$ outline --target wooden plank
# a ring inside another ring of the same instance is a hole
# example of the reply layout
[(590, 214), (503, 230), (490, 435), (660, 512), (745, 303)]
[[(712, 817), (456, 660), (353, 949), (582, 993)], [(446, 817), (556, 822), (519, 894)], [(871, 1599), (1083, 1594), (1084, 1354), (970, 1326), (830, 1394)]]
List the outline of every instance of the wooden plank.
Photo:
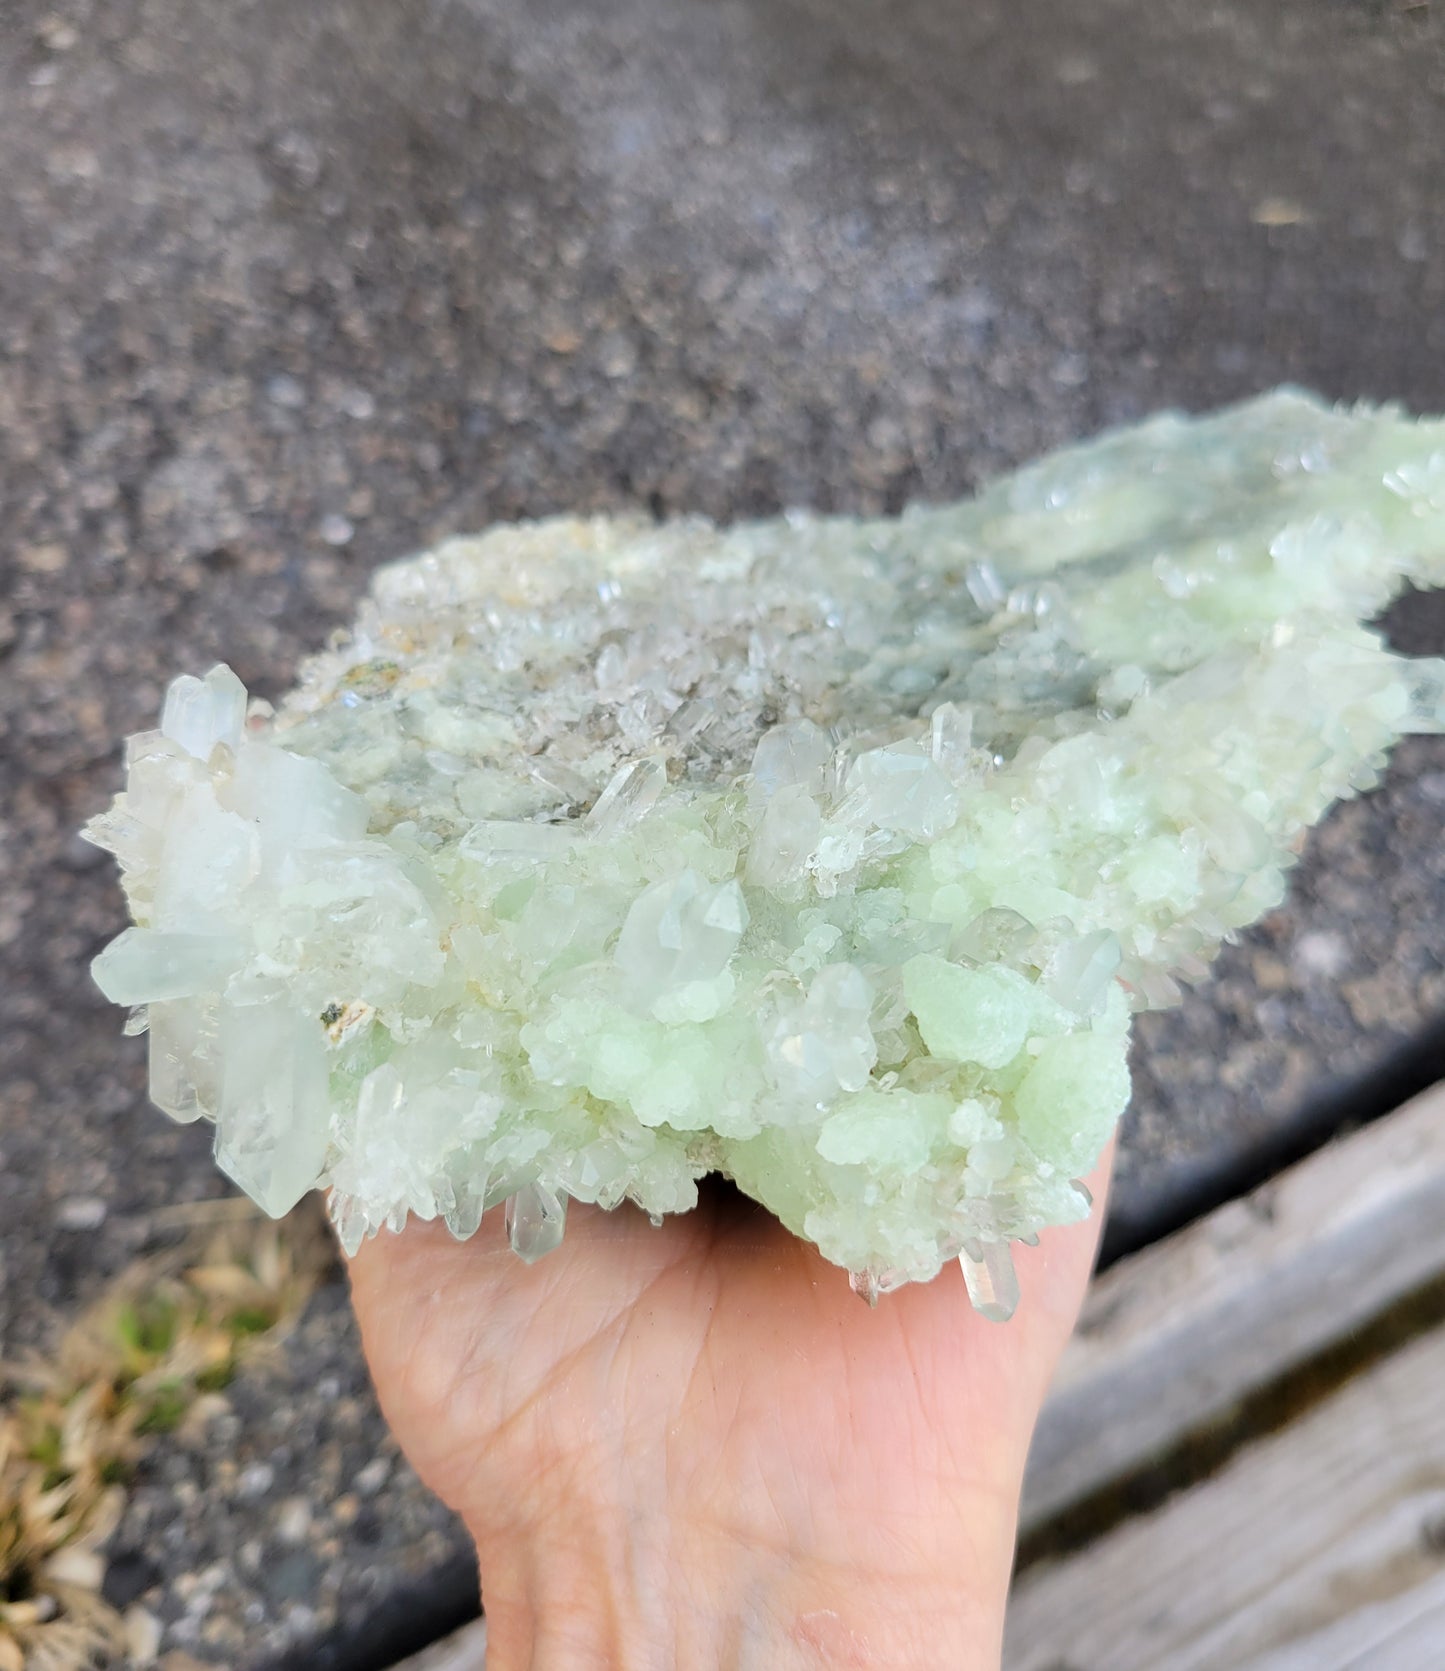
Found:
[(1445, 1655), (1445, 1332), (1437, 1329), (1358, 1378), (1284, 1430), (1241, 1451), (1220, 1473), (1120, 1527), (1071, 1558), (1037, 1564), (1019, 1578), (1010, 1601), (1004, 1671), (1440, 1671)]
[(485, 1671), (486, 1653), (486, 1624), (484, 1619), (477, 1619), (419, 1653), (394, 1666), (391, 1671)]
[(1445, 1657), (1445, 1572), (1390, 1601), (1368, 1605), (1318, 1634), (1314, 1642), (1294, 1645), (1265, 1656), (1253, 1671), (1440, 1671)]
[(1109, 1270), (1096, 1281), (1043, 1413), (1030, 1458), (1020, 1523), (1032, 1531), (1056, 1513), (1130, 1472), (1297, 1364), (1337, 1342), (1445, 1270), (1445, 1089), (1435, 1087), (1394, 1114), (1322, 1150), (1258, 1191)]

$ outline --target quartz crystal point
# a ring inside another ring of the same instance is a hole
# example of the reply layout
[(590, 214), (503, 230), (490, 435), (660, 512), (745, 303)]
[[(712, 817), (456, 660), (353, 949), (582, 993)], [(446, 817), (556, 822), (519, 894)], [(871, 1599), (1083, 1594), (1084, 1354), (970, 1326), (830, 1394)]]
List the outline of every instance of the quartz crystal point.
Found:
[(512, 1250), (526, 1262), (532, 1263), (560, 1245), (564, 1235), (567, 1197), (533, 1182), (506, 1199), (505, 1225)]
[(1445, 425), (1280, 392), (1203, 421), (1168, 415), (1045, 459), (964, 503), (871, 522), (802, 515), (720, 531), (703, 522), (560, 520), (461, 539), (379, 572), (352, 634), (309, 663), (279, 712), (253, 705), (226, 667), (172, 685), (160, 729), (130, 740), (126, 790), (86, 833), (118, 856), (134, 923), (95, 962), (98, 984), (150, 1022), (153, 1097), (173, 1118), (214, 1120), (218, 1163), (272, 1213), (325, 1186), (346, 1247), (415, 1213), (468, 1236), (503, 1201), (512, 1247), (531, 1260), (561, 1240), (568, 1198), (662, 1215), (691, 1208), (702, 1173), (723, 1171), (876, 1297), (959, 1258), (975, 1305), (1002, 1318), (1016, 1301), (1009, 1245), (1088, 1212), (1081, 1184), (1126, 1103), (1130, 1013), (1172, 1001), (1223, 940), (1279, 902), (1300, 835), (1336, 799), (1370, 787), (1399, 735), (1445, 725), (1445, 666), (1394, 656), (1368, 623), (1404, 585), (1445, 582)]
[(971, 1239), (965, 1241), (959, 1258), (970, 1300), (977, 1311), (989, 1321), (1008, 1321), (1013, 1315), (1019, 1301), (1019, 1285), (1008, 1242), (980, 1243)]

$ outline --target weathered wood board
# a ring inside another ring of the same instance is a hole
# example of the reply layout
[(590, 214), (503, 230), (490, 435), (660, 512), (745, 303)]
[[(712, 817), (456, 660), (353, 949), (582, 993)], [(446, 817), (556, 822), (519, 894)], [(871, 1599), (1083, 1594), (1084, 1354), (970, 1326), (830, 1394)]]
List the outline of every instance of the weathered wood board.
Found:
[[(1441, 1084), (1377, 1123), (1329, 1146), (1258, 1190), (1102, 1274), (1090, 1291), (1081, 1325), (1065, 1356), (1035, 1436), (1024, 1493), (1021, 1525), (1029, 1531), (1217, 1418), (1244, 1397), (1348, 1335), (1445, 1270), (1445, 1086)], [(1445, 1646), (1436, 1670), (1445, 1671)]]
[(1063, 1560), (1038, 1563), (1020, 1576), (1011, 1598), (1004, 1671), (1442, 1671), (1445, 1651), (1445, 1330), (1436, 1329), (1364, 1374), (1278, 1434), (1245, 1448), (1217, 1474)]

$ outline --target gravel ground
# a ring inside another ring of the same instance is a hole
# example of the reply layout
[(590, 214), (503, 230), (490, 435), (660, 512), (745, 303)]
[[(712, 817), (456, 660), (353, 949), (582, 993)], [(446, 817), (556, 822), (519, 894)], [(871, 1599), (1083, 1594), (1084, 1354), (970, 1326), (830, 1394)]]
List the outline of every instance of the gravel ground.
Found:
[[(1199, 409), (1283, 381), (1445, 410), (1444, 17), (1439, 7), (1374, 0), (892, 0), (435, 0), (7, 0), (0, 6), (0, 983), (0, 1350), (38, 1344), (145, 1241), (157, 1205), (219, 1192), (202, 1131), (171, 1127), (144, 1105), (141, 1051), (87, 983), (85, 962), (122, 923), (111, 870), (72, 833), (117, 787), (117, 738), (152, 723), (166, 678), (223, 656), (263, 695), (284, 690), (297, 659), (349, 615), (371, 565), (454, 530), (567, 509), (698, 511), (729, 519), (795, 505), (868, 512), (947, 496), (1063, 440), (1171, 403)], [(1290, 904), (1226, 954), (1212, 984), (1143, 1026), (1118, 1201), (1126, 1214), (1271, 1134), (1445, 1014), (1445, 745), (1425, 739), (1402, 749), (1381, 793), (1339, 811), (1309, 845)], [(389, 1452), (335, 1288), (319, 1297), (282, 1362), (237, 1384), (224, 1411), (154, 1464), (123, 1532), (116, 1582), (167, 1622), (166, 1649), (237, 1666), (325, 1662), (322, 1643), (457, 1554), (456, 1531)], [(1445, 647), (1442, 612), (1417, 598), (1392, 617), (1405, 648)]]
[(163, 1626), (165, 1648), (205, 1662), (314, 1671), (386, 1665), (464, 1619), (476, 1596), (475, 1559), (451, 1516), (424, 1491), (401, 1459), (378, 1418), (342, 1283), (321, 1290), (280, 1357), (249, 1369), (221, 1395), (206, 1398), (145, 1466), (111, 1547), (107, 1592), (122, 1609), (137, 1602)]

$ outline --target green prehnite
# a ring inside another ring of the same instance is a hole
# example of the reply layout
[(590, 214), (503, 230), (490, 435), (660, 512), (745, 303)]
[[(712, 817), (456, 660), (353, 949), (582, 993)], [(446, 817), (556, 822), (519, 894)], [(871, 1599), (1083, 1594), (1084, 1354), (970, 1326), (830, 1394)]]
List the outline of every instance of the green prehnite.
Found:
[(1081, 1185), (1127, 1102), (1130, 1014), (1171, 1003), (1223, 941), (1279, 902), (1302, 832), (1337, 799), (1369, 788), (1401, 733), (1445, 729), (1445, 662), (1397, 657), (1367, 625), (1403, 586), (1445, 583), (1445, 426), (1388, 409), (1334, 409), (1287, 389), (1200, 421), (1169, 414), (1046, 458), (963, 503), (865, 521), (800, 514), (721, 530), (703, 521), (563, 520), (496, 528), (380, 570), (352, 631), (309, 664), (275, 713), (222, 666), (170, 686), (160, 728), (129, 740), (127, 789), (86, 834), (118, 857), (134, 922), (94, 963), (100, 988), (149, 1029), (151, 1096), (174, 1119), (214, 1121), (218, 1164), (272, 1214), (322, 1186), (348, 1250), (382, 1227), (439, 1216), (462, 1238), (503, 1201), (513, 1248), (531, 1260), (561, 1240), (569, 1199), (663, 1215), (690, 1209), (700, 1175), (722, 1171), (851, 1276), (868, 1299), (960, 1258), (975, 1305), (1003, 1317), (1015, 1301), (1009, 1245), (1087, 1213)]

